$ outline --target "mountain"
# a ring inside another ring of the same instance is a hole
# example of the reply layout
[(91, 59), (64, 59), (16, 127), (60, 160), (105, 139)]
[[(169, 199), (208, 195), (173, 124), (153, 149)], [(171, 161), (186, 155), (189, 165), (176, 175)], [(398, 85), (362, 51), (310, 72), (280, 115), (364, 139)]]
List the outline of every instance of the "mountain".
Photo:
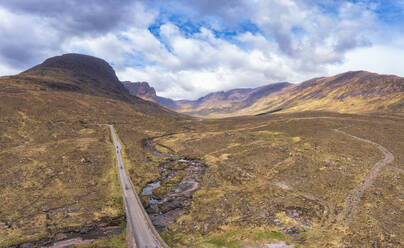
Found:
[[(87, 247), (126, 247), (124, 203), (110, 131), (105, 124), (112, 124), (123, 146), (121, 151), (127, 172), (152, 220), (170, 247), (218, 247), (283, 245), (306, 247), (338, 247), (341, 243), (351, 247), (403, 247), (402, 200), (404, 151), (403, 114), (392, 113), (403, 111), (403, 78), (363, 72), (354, 72), (310, 80), (297, 85), (275, 84), (253, 89), (239, 89), (211, 94), (196, 101), (178, 101), (157, 97), (159, 102), (178, 107), (188, 105), (190, 111), (196, 110), (208, 117), (243, 115), (262, 115), (245, 117), (207, 120), (191, 118), (130, 94), (107, 62), (94, 57), (76, 54), (68, 54), (48, 59), (43, 63), (17, 75), (0, 77), (0, 247), (60, 247), (79, 243)], [(322, 111), (356, 111), (368, 114), (343, 114)], [(275, 111), (286, 112), (278, 115), (262, 114)]]
[[(132, 96), (119, 80), (111, 66), (102, 59), (78, 54), (66, 54), (50, 58), (36, 66), (17, 75), (0, 77), (0, 197), (3, 201), (0, 205), (0, 247), (7, 247), (27, 242), (41, 242), (27, 244), (23, 247), (40, 247), (47, 246), (56, 240), (79, 233), (104, 237), (107, 232), (119, 233), (124, 216), (120, 186), (116, 169), (113, 149), (108, 128), (103, 124), (113, 124), (125, 147), (126, 157), (129, 172), (134, 176), (132, 163), (137, 160), (137, 173), (141, 173), (142, 177), (134, 182), (137, 188), (154, 173), (146, 163), (146, 152), (142, 151), (142, 140), (154, 135), (158, 135), (181, 130), (189, 118), (162, 107), (157, 104)], [(102, 247), (112, 247), (106, 244)]]
[(292, 85), (292, 84), (285, 82), (281, 83), (277, 83), (255, 88), (234, 89), (226, 92), (223, 91), (219, 92), (211, 93), (195, 101), (187, 101), (185, 100), (177, 101), (175, 111), (197, 116), (213, 116), (231, 113), (233, 113), (249, 107), (261, 99), (267, 97), (273, 97), (280, 94)]
[(344, 113), (394, 112), (404, 112), (404, 78), (392, 75), (383, 75), (362, 71), (352, 71), (329, 77), (324, 77), (312, 79), (299, 84), (281, 83), (273, 84), (253, 89), (236, 89), (224, 92), (217, 92), (209, 94), (195, 101), (182, 100), (178, 101), (160, 98), (159, 103), (178, 112), (200, 117), (217, 118), (247, 115), (258, 115), (275, 112), (326, 111)]
[(355, 71), (353, 72), (348, 72), (329, 77), (315, 78), (295, 85), (276, 97), (264, 98), (254, 104), (248, 108), (242, 110), (239, 114), (258, 114), (278, 110), (285, 112), (318, 111), (326, 111), (342, 113), (359, 113), (382, 112), (404, 112), (404, 78), (391, 75), (383, 75), (362, 71)]
[(157, 96), (158, 103), (168, 108), (175, 110), (177, 107), (177, 101), (173, 100), (172, 99), (163, 97)]
[(125, 81), (121, 83), (128, 89), (128, 90), (130, 94), (141, 98), (145, 100), (146, 100), (158, 103), (158, 99), (154, 88), (149, 86), (150, 85), (146, 82), (135, 82)]
[(36, 79), (36, 83), (42, 83), (45, 87), (62, 90), (79, 91), (82, 93), (111, 95), (118, 94), (123, 94), (128, 95), (128, 91), (126, 89), (120, 82), (111, 66), (104, 60), (90, 56), (78, 54), (64, 54), (64, 55), (52, 57), (46, 60), (42, 63), (18, 75), (19, 77)]
[(124, 86), (129, 90), (130, 94), (137, 96), (149, 101), (157, 102), (162, 105), (173, 110), (191, 115), (202, 116), (208, 115), (214, 113), (226, 113), (235, 112), (239, 110), (250, 106), (259, 100), (265, 97), (275, 96), (293, 84), (284, 82), (272, 84), (256, 88), (251, 88), (235, 89), (228, 91), (223, 91), (211, 93), (194, 101), (190, 100), (174, 100), (167, 98), (156, 96), (155, 90), (146, 82), (139, 83), (123, 82)]

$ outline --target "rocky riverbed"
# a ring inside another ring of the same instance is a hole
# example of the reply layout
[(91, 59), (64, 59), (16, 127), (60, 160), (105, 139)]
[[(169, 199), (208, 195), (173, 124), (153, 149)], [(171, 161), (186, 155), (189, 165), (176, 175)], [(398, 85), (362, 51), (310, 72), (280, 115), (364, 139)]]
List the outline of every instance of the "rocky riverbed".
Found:
[(198, 181), (203, 174), (206, 166), (201, 160), (190, 158), (180, 157), (176, 157), (171, 153), (165, 154), (155, 151), (154, 147), (156, 144), (149, 140), (145, 142), (147, 149), (155, 155), (167, 157), (166, 161), (162, 162), (159, 166), (161, 170), (159, 178), (155, 181), (150, 183), (142, 189), (141, 197), (144, 202), (146, 210), (148, 213), (154, 225), (158, 231), (162, 231), (167, 230), (167, 227), (174, 223), (177, 218), (185, 213), (187, 209), (192, 203), (192, 194), (199, 189), (200, 185)]
[[(197, 180), (202, 176), (205, 166), (201, 161), (190, 159), (180, 159), (178, 160), (170, 159), (166, 162), (161, 164), (161, 175), (163, 176), (156, 181), (149, 184), (142, 190), (142, 198), (146, 203), (146, 210), (158, 231), (162, 231), (167, 229), (167, 227), (174, 223), (177, 218), (186, 212), (186, 208), (190, 206), (192, 202), (192, 196), (195, 191), (199, 189), (200, 185)], [(176, 163), (180, 163), (184, 164), (184, 168), (180, 169), (173, 169), (169, 166)]]

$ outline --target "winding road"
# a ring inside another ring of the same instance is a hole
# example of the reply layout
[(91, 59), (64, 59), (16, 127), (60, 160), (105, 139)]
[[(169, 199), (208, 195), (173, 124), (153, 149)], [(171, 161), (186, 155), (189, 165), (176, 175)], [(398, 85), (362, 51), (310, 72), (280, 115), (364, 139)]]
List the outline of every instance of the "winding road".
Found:
[(128, 242), (128, 247), (145, 248), (170, 248), (161, 238), (155, 229), (142, 205), (133, 185), (129, 177), (127, 176), (121, 154), (122, 146), (118, 140), (114, 129), (112, 125), (108, 125), (111, 132), (115, 149), (120, 180), (123, 190), (123, 198), (128, 225), (127, 226), (130, 230), (126, 235), (132, 235), (132, 239), (127, 237)]
[(376, 163), (374, 165), (367, 174), (363, 182), (353, 189), (346, 199), (345, 203), (345, 207), (338, 217), (339, 220), (344, 222), (347, 224), (351, 223), (352, 220), (356, 213), (359, 204), (364, 192), (368, 187), (372, 185), (378, 174), (379, 170), (394, 160), (394, 155), (384, 147), (372, 141), (349, 134), (338, 129), (335, 129), (335, 131), (351, 137), (360, 141), (368, 143), (376, 147), (384, 154), (384, 158), (380, 160)]

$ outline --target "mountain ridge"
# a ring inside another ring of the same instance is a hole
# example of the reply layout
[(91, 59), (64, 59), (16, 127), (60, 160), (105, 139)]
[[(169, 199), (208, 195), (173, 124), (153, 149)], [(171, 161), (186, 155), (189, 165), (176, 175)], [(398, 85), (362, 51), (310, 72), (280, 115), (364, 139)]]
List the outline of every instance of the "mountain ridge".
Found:
[(146, 82), (131, 82), (127, 81), (122, 83), (129, 90), (130, 94), (151, 101), (156, 102), (168, 108), (182, 112), (183, 109), (189, 109), (198, 108), (202, 111), (210, 106), (222, 106), (225, 108), (232, 106), (239, 108), (251, 105), (256, 101), (261, 98), (278, 92), (287, 87), (291, 86), (291, 83), (285, 82), (270, 84), (254, 88), (238, 88), (225, 91), (219, 91), (210, 93), (195, 100), (175, 100), (168, 98), (157, 96), (155, 90)]
[(255, 88), (240, 88), (224, 91), (212, 92), (196, 100), (174, 100), (167, 98), (156, 96), (154, 97), (155, 101), (166, 107), (181, 113), (199, 117), (216, 118), (229, 117), (247, 115), (257, 115), (274, 112), (326, 111), (345, 113), (391, 112), (404, 112), (404, 78), (393, 75), (386, 75), (362, 71), (349, 71), (328, 77), (319, 77), (307, 80), (297, 84), (292, 84), (287, 82), (271, 84)]

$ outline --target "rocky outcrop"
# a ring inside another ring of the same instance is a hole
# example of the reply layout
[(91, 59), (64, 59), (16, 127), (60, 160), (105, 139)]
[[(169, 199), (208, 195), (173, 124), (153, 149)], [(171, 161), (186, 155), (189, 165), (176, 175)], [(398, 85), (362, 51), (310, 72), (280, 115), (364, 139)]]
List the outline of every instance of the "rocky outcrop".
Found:
[(158, 101), (155, 89), (152, 87), (146, 82), (135, 82), (125, 81), (121, 83), (128, 89), (128, 90), (130, 94), (141, 98), (145, 100), (152, 101), (157, 103)]
[(110, 237), (114, 235), (119, 235), (123, 230), (121, 223), (124, 221), (125, 217), (124, 216), (120, 216), (115, 218), (103, 218), (98, 222), (79, 227), (64, 228), (64, 230), (61, 230), (52, 237), (48, 238), (44, 238), (36, 241), (31, 242), (23, 243), (16, 245), (8, 246), (11, 248), (25, 248), (48, 247), (54, 248), (65, 247), (69, 247), (74, 245), (87, 244), (94, 242), (95, 240)]

